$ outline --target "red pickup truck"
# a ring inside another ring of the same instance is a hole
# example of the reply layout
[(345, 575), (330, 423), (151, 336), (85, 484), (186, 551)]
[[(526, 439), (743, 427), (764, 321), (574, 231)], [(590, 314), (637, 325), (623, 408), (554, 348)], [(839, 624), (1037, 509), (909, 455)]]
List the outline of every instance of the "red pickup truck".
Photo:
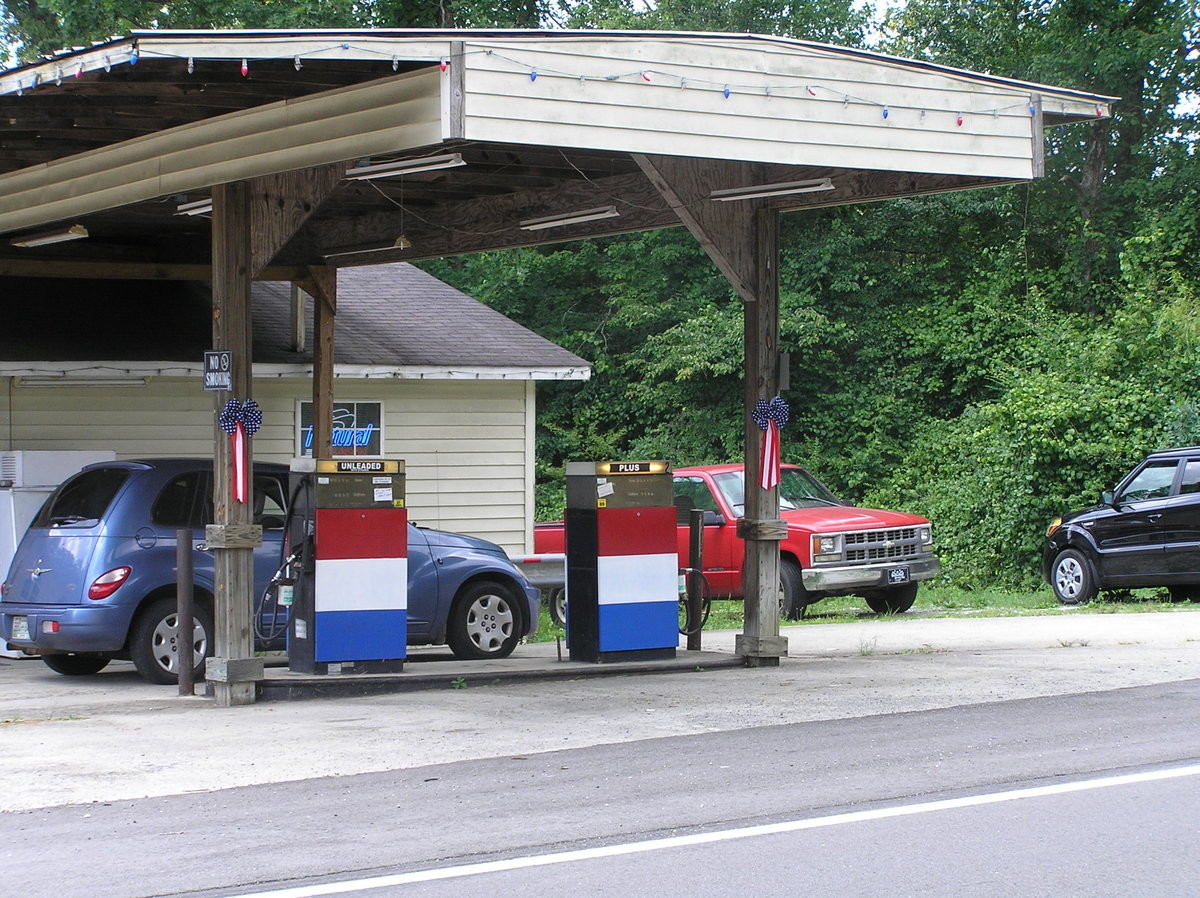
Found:
[[(795, 464), (781, 466), (780, 516), (788, 525), (788, 537), (780, 542), (780, 571), (783, 593), (782, 613), (789, 619), (800, 619), (808, 605), (828, 596), (859, 594), (874, 612), (906, 612), (915, 602), (919, 581), (937, 576), (940, 564), (932, 552), (932, 529), (928, 519), (899, 512), (858, 508), (844, 504), (810, 473)], [(704, 511), (703, 569), (714, 596), (741, 597), (744, 542), (737, 534), (736, 520), (744, 515), (744, 474), (742, 465), (729, 464), (678, 468), (673, 473), (674, 500), (679, 513), (678, 548), (681, 569), (688, 560), (688, 521), (692, 508)], [(535, 555), (528, 558), (561, 558), (564, 551), (563, 523), (535, 525)]]

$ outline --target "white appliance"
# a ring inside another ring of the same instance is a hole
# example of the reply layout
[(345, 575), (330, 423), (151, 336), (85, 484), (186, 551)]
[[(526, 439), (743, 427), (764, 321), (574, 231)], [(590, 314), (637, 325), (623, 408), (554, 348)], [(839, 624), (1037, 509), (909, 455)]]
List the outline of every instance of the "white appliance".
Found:
[[(88, 464), (115, 459), (115, 451), (82, 451), (18, 450), (0, 453), (0, 572), (5, 578), (16, 549), (28, 526), (50, 493), (63, 481)], [(0, 638), (0, 656), (12, 658), (30, 657), (13, 648)]]

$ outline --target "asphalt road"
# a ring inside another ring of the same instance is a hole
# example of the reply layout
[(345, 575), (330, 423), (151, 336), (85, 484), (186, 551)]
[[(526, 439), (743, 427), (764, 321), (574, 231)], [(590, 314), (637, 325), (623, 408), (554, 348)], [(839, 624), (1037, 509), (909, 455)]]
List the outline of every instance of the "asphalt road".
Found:
[[(75, 705), (63, 698), (44, 716), (11, 717), (0, 729), (0, 773), (9, 811), (0, 814), (0, 869), (4, 893), (26, 896), (259, 895), (282, 889), (289, 895), (319, 894), (313, 884), (353, 880), (356, 893), (383, 895), (606, 894), (745, 894), (819, 889), (852, 895), (1154, 895), (1191, 892), (1200, 870), (1195, 844), (1199, 778), (1190, 775), (979, 803), (979, 798), (1036, 787), (1187, 768), (1200, 762), (1200, 614), (1133, 615), (1162, 621), (1070, 622), (1077, 639), (1047, 627), (970, 622), (970, 627), (946, 628), (913, 627), (908, 648), (861, 643), (787, 659), (779, 669), (714, 671), (222, 709), (165, 696), (119, 704), (121, 687), (143, 696), (136, 683), (112, 678), (116, 690)], [(443, 881), (407, 884), (377, 878), (496, 861), (512, 868), (497, 872), (451, 871)], [(41, 682), (42, 672), (26, 667), (1, 669), (0, 697), (17, 680)], [(685, 842), (607, 857), (602, 851), (678, 836)], [(779, 824), (783, 831), (751, 831), (733, 840), (722, 833)], [(583, 858), (544, 860), (567, 851), (591, 852)], [(56, 776), (63, 782), (62, 801), (53, 800)]]

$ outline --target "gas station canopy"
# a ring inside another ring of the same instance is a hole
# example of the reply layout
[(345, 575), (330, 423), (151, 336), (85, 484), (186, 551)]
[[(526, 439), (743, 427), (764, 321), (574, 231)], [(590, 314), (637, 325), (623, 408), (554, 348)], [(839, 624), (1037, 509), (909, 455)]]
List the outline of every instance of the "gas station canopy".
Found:
[(212, 186), (267, 176), (288, 177), (297, 190), (281, 189), (278, 213), (292, 220), (289, 236), (259, 277), (281, 279), (304, 266), (344, 266), (403, 261), (689, 224), (710, 208), (754, 200), (783, 211), (1026, 181), (1041, 174), (1043, 127), (1109, 115), (1111, 98), (804, 41), (754, 35), (581, 31), (298, 30), (141, 32), (0, 73), (0, 274), (111, 277), (203, 276), (211, 261), (212, 232), (206, 217)]

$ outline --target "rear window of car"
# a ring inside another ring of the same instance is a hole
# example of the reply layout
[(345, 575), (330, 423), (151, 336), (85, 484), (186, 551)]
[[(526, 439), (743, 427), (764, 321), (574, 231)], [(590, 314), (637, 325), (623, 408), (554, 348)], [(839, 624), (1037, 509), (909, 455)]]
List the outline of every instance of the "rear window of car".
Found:
[(127, 470), (116, 468), (103, 468), (83, 472), (61, 485), (43, 506), (33, 526), (46, 527), (95, 522), (102, 518), (116, 494), (130, 474)]

